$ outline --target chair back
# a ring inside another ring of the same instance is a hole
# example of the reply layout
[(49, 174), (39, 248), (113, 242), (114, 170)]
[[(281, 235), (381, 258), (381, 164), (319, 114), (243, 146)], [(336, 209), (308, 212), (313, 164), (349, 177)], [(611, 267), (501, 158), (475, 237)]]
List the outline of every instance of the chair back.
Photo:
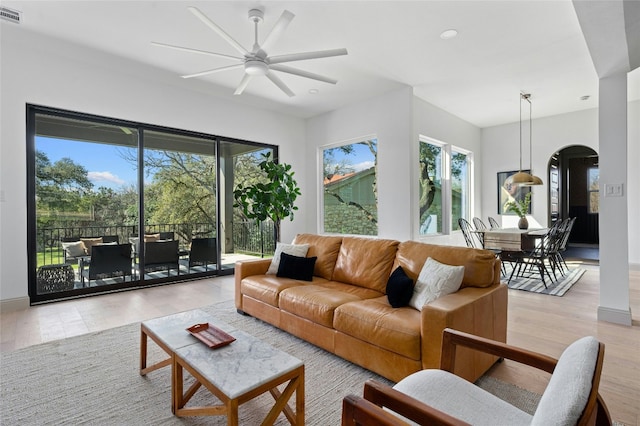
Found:
[(461, 230), (465, 239), (467, 246), (471, 248), (480, 248), (478, 240), (474, 237), (473, 233), (473, 229), (470, 223), (463, 218), (459, 218), (458, 223)]
[(114, 242), (119, 244), (119, 236), (117, 235), (109, 235), (105, 236), (102, 236), (103, 243), (114, 243)]
[(217, 243), (216, 238), (192, 238), (191, 247), (189, 255), (189, 266), (199, 265), (218, 264), (217, 247)]
[(149, 241), (144, 243), (144, 260), (145, 268), (151, 266), (173, 266), (178, 267), (179, 253), (179, 240), (172, 240), (170, 241)]
[(102, 245), (96, 245), (92, 246), (91, 259), (89, 266), (89, 279), (96, 279), (98, 275), (107, 274), (112, 275), (116, 273), (122, 273), (122, 275), (132, 275), (131, 244), (118, 244), (114, 245), (110, 244)]
[(160, 232), (159, 235), (159, 239), (162, 240), (174, 240), (175, 238), (175, 233), (172, 231), (168, 231), (166, 232)]
[(501, 227), (499, 223), (493, 217), (489, 216), (488, 219), (489, 224), (491, 229), (500, 229)]
[(578, 425), (594, 424), (599, 410), (605, 408), (600, 406), (598, 398), (598, 391), (604, 356), (604, 345), (592, 336), (587, 336), (576, 341), (567, 347), (560, 357), (532, 419), (532, 425), (564, 424)]
[(475, 227), (476, 230), (486, 230), (487, 228), (487, 227), (482, 220), (478, 217), (474, 217), (473, 219), (473, 223)]

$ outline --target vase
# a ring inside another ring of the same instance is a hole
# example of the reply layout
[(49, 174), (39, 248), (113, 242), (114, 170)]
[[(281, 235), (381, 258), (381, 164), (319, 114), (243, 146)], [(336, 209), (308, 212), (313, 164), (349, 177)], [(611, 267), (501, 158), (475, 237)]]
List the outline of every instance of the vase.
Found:
[(521, 217), (518, 222), (518, 228), (524, 230), (528, 229), (528, 221), (526, 217)]

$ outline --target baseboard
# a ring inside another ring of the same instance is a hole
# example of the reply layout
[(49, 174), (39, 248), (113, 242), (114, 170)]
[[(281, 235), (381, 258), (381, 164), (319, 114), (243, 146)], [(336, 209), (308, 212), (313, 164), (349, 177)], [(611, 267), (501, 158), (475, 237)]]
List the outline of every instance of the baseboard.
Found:
[(630, 263), (629, 265), (629, 269), (633, 271), (640, 271), (640, 263)]
[(0, 300), (0, 312), (9, 312), (21, 310), (26, 309), (30, 306), (30, 300), (28, 296), (24, 297), (4, 300)]
[(622, 310), (610, 308), (599, 306), (597, 316), (599, 321), (601, 321), (630, 326), (632, 325), (632, 317), (630, 309), (626, 310)]

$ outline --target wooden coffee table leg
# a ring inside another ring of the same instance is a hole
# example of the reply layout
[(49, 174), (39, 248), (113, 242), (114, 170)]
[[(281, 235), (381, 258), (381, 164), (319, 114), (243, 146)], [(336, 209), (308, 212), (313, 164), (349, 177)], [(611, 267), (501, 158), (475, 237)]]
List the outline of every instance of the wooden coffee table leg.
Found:
[(301, 426), (305, 424), (305, 377), (304, 364), (300, 369), (299, 381), (298, 385), (296, 389), (296, 425)]
[(141, 329), (140, 353), (140, 374), (142, 375), (147, 374), (143, 372), (146, 368), (147, 364), (147, 334)]
[(182, 366), (177, 361), (174, 353), (172, 356), (172, 373), (171, 377), (172, 383), (172, 390), (171, 394), (172, 398), (172, 413), (175, 415), (179, 409), (184, 406), (183, 397), (183, 370)]

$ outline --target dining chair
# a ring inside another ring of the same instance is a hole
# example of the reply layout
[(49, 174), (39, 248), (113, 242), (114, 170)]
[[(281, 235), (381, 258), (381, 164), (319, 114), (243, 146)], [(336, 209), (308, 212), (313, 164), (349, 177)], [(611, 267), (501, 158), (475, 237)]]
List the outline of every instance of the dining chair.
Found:
[[(547, 230), (544, 234), (537, 237), (537, 242), (532, 250), (515, 253), (513, 255), (514, 266), (509, 281), (513, 278), (514, 274), (518, 277), (532, 277), (535, 269), (539, 274), (543, 284), (547, 289), (547, 283), (545, 279), (545, 274), (551, 282), (557, 280), (556, 270), (557, 268), (555, 256), (559, 233), (558, 228), (556, 224)], [(553, 279), (550, 275), (553, 274)]]
[(501, 227), (499, 223), (493, 217), (489, 216), (488, 219), (489, 224), (491, 229), (500, 229)]
[(566, 272), (570, 272), (562, 253), (566, 251), (569, 238), (573, 227), (576, 220), (576, 216), (572, 218), (568, 218), (563, 221), (562, 232), (562, 236), (557, 248), (556, 258), (557, 262), (563, 273), (566, 268)]
[(126, 281), (126, 276), (133, 276), (132, 267), (131, 244), (101, 244), (92, 246), (90, 260), (87, 268), (81, 269), (81, 280), (84, 287), (86, 278), (88, 287), (92, 280), (97, 280), (98, 278), (118, 276), (122, 276), (122, 282)]
[[(447, 328), (443, 335), (440, 369), (421, 370), (406, 377), (392, 387), (371, 379), (365, 381), (363, 396), (348, 395), (343, 401), (342, 426), (377, 426), (419, 424), (440, 425), (552, 424), (583, 425), (611, 425), (612, 421), (607, 406), (598, 391), (603, 367), (605, 345), (592, 336), (579, 338), (568, 346), (557, 360), (549, 356), (529, 350)], [(530, 414), (501, 399), (487, 391), (455, 375), (455, 360), (458, 347), (462, 350), (476, 350), (483, 354), (495, 355), (549, 373), (549, 381), (534, 413)]]
[(481, 241), (478, 237), (474, 237), (473, 227), (467, 220), (463, 218), (459, 218), (458, 221), (459, 227), (461, 230), (465, 239), (466, 245), (471, 248), (482, 248)]

